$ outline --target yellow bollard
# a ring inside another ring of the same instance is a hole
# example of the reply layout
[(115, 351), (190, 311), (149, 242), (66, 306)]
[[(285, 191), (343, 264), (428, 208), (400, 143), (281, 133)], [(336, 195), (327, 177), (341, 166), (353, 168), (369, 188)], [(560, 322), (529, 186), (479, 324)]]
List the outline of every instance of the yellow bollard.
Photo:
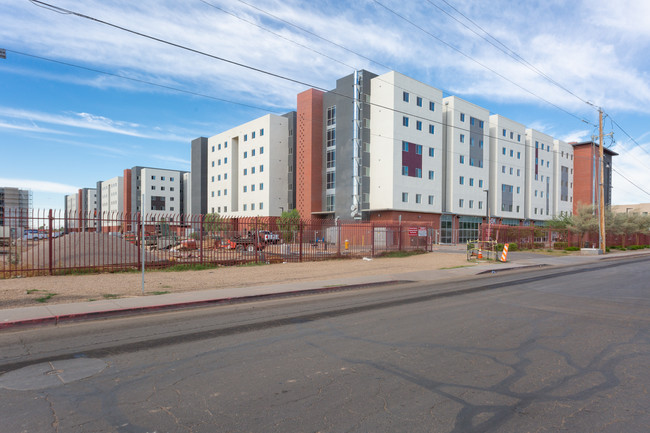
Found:
[(349, 242), (346, 238), (345, 243), (345, 249), (348, 250), (349, 248)]

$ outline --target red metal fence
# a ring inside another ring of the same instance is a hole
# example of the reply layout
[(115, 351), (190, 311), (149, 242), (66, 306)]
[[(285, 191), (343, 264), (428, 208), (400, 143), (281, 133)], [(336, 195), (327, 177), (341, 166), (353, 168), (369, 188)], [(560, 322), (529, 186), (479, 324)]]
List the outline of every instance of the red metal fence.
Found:
[(100, 215), (49, 211), (33, 211), (17, 216), (5, 215), (0, 240), (0, 275), (4, 278), (20, 275), (52, 275), (84, 271), (114, 271), (141, 268), (143, 259), (145, 268), (160, 268), (180, 264), (200, 264), (233, 265), (255, 262), (299, 262), (358, 256), (374, 257), (389, 251), (420, 249), (430, 251), (438, 232), (431, 225), (423, 224), (418, 225), (359, 222), (338, 222), (331, 220), (284, 220), (276, 217), (258, 218), (215, 218), (211, 215), (182, 216), (176, 215), (146, 215), (144, 225), (140, 214), (104, 213)]
[[(577, 233), (567, 229), (553, 229), (536, 226), (515, 226), (488, 224), (481, 224), (479, 240), (494, 240), (499, 243), (516, 243), (519, 249), (563, 249), (567, 247), (597, 248), (599, 244), (599, 238), (598, 233)], [(620, 246), (625, 247), (632, 245), (650, 245), (650, 234), (644, 233), (615, 234), (608, 231), (606, 235), (606, 247)]]

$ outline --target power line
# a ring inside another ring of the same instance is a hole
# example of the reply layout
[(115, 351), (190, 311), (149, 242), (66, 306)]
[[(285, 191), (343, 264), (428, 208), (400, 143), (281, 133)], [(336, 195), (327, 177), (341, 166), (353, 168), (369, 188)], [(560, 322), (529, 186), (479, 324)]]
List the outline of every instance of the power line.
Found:
[(306, 49), (344, 66), (348, 67), (353, 70), (356, 70), (357, 68), (332, 57), (298, 42), (288, 38), (282, 35), (260, 25), (239, 16), (218, 6), (215, 5), (204, 0), (198, 0), (201, 2), (224, 13), (234, 17), (250, 25), (254, 26), (275, 36), (285, 40), (294, 44), (302, 48)]
[(41, 5), (54, 11), (65, 14), (69, 14), (105, 25), (130, 33), (174, 47), (208, 57), (250, 70), (307, 87), (312, 87), (319, 90), (326, 91), (326, 89), (295, 79), (238, 62), (208, 53), (163, 39), (130, 29), (105, 21), (86, 15), (63, 8), (38, 0), (28, 0), (37, 5)]
[(633, 182), (617, 170), (612, 167), (612, 170), (622, 177), (624, 179), (637, 188), (641, 191), (649, 196), (650, 196), (650, 193), (646, 191), (638, 185)]
[(490, 71), (496, 75), (529, 94), (543, 101), (561, 111), (585, 123), (592, 125), (592, 123), (566, 110), (518, 84), (512, 80), (500, 73), (479, 61), (443, 40), (415, 23), (377, 0), (372, 0), (377, 4), (396, 16), (410, 24), (444, 45), (455, 51), (485, 69)]
[(136, 82), (187, 94), (201, 97), (237, 105), (249, 108), (257, 109), (262, 111), (280, 113), (280, 111), (274, 111), (268, 108), (261, 107), (216, 97), (209, 95), (197, 92), (182, 89), (166, 85), (156, 83), (115, 73), (113, 73), (71, 63), (36, 55), (9, 49), (6, 51), (16, 54), (34, 58), (41, 60), (59, 64), (88, 71), (115, 77)]
[(552, 78), (518, 54), (517, 52), (507, 46), (474, 21), (468, 17), (448, 2), (445, 0), (441, 0), (449, 7), (487, 35), (490, 39), (487, 38), (481, 35), (437, 5), (430, 0), (427, 0), (427, 2), (449, 16), (451, 18), (493, 46), (547, 80), (547, 81), (575, 97), (582, 102), (595, 108), (594, 104), (579, 96)]

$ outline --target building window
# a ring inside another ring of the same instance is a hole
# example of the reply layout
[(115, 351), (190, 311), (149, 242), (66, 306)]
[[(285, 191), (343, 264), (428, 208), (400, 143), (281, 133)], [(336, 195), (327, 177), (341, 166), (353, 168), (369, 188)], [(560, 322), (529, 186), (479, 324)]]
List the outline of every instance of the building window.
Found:
[(263, 183), (260, 183), (259, 185), (259, 189), (262, 190), (263, 190)]
[(464, 164), (464, 155), (460, 155), (459, 158), (460, 164)]
[(472, 146), (472, 148), (475, 144), (475, 138), (471, 137), (470, 138), (470, 146)]
[[(224, 143), (224, 149), (228, 147), (228, 143), (226, 140)], [(225, 207), (224, 209), (226, 209)]]
[(243, 204), (243, 211), (247, 211), (247, 204)]
[(416, 169), (416, 176), (417, 178), (421, 178), (422, 176), (422, 172), (420, 168), (416, 168), (415, 171)]
[(464, 113), (460, 113), (460, 121), (463, 122), (465, 121), (465, 115)]
[(473, 126), (475, 124), (475, 120), (474, 118), (470, 116), (470, 124)]
[(264, 146), (260, 147), (260, 154), (263, 154), (264, 152), (264, 147), (262, 147)]
[(423, 102), (421, 97), (416, 97), (416, 105), (420, 107), (422, 107), (422, 102)]
[(336, 129), (332, 128), (327, 130), (326, 135), (326, 145), (327, 147), (331, 147), (335, 146), (336, 142), (335, 137), (336, 139)]
[(504, 164), (502, 167), (502, 173), (506, 173), (506, 168)]
[(517, 169), (517, 175), (519, 178), (520, 174), (520, 169)]
[(462, 208), (464, 203), (464, 200), (463, 199), (459, 199), (459, 207)]
[(409, 93), (404, 91), (403, 94), (403, 101), (405, 102), (409, 102)]
[(335, 172), (333, 171), (331, 171), (326, 173), (326, 188), (329, 189), (334, 189), (335, 187)]
[(482, 150), (483, 148), (483, 140), (479, 140), (479, 146)]
[(479, 126), (482, 130), (484, 127), (484, 121), (479, 121)]
[(255, 204), (253, 203), (251, 203), (251, 211), (254, 211), (255, 209)]
[(247, 187), (245, 184), (243, 187), (243, 192), (246, 193), (247, 191)]
[(408, 201), (408, 193), (404, 192), (402, 194), (402, 202), (407, 203)]
[(264, 171), (264, 167), (265, 166), (261, 165), (258, 167), (260, 168), (260, 172), (263, 172)]
[(464, 185), (464, 176), (460, 176), (459, 179), (459, 183), (460, 185)]
[(333, 195), (329, 194), (331, 195), (326, 195), (326, 211), (330, 212), (335, 211), (335, 204), (334, 195)]
[(474, 186), (474, 178), (469, 178), (469, 186)]
[(251, 135), (252, 137), (253, 140), (255, 137), (256, 132), (254, 130)]
[(256, 150), (254, 149), (252, 149), (251, 152), (251, 156), (254, 157), (255, 155)]
[(428, 176), (429, 180), (434, 180), (434, 171), (430, 170), (429, 169)]
[(259, 205), (259, 209), (262, 210), (263, 210), (263, 202), (260, 202)]
[(421, 131), (422, 129), (422, 122), (418, 120), (417, 122), (416, 120), (416, 129)]
[(228, 176), (228, 174), (226, 173), (224, 173), (224, 180), (227, 180)]
[(429, 155), (430, 157), (434, 157), (434, 149), (435, 148), (431, 147), (429, 149)]
[(247, 169), (245, 169), (247, 168), (243, 169), (243, 175), (246, 176), (247, 174)]
[(408, 127), (409, 118), (407, 116), (403, 116), (403, 126)]
[(255, 190), (255, 184), (251, 184), (251, 192), (254, 192)]
[(404, 141), (402, 143), (402, 151), (404, 152), (408, 152), (409, 144), (408, 142)]
[(428, 203), (429, 205), (433, 205), (434, 203), (434, 197), (433, 195), (429, 195), (428, 198)]
[(224, 159), (224, 164), (227, 164), (228, 160), (228, 159), (226, 156)]
[(511, 166), (509, 169), (509, 174), (512, 175), (513, 173), (513, 169)]
[(517, 152), (517, 159), (521, 159), (521, 152)]
[(431, 124), (429, 126), (429, 132), (430, 134), (434, 134), (435, 130), (435, 125)]
[(417, 155), (421, 155), (422, 153), (422, 145), (417, 145), (415, 146), (416, 148), (416, 153)]
[(429, 105), (430, 112), (431, 111), (435, 111), (435, 104), (434, 102), (430, 102)]
[(155, 190), (156, 189), (154, 185), (152, 185), (151, 188), (151, 190)]
[(228, 191), (227, 189), (224, 189), (224, 196), (226, 196)]
[(483, 186), (483, 180), (479, 179), (479, 185), (478, 183), (479, 188), (482, 188)]
[(463, 143), (465, 142), (465, 136), (464, 134), (460, 134), (460, 142)]
[[(247, 141), (247, 137), (248, 138), (246, 133), (245, 135), (244, 133), (244, 141)], [(244, 206), (245, 208), (245, 205)]]
[(484, 202), (480, 201), (478, 203), (478, 209), (482, 209), (483, 203)]
[(408, 176), (408, 166), (402, 166), (402, 175), (407, 176)]
[(330, 106), (332, 107), (328, 107), (327, 112), (326, 122), (327, 126), (332, 126), (336, 124), (336, 106)]
[(513, 133), (511, 130), (510, 134), (510, 138), (512, 141), (513, 137)]
[(506, 129), (503, 129), (502, 132), (503, 137), (506, 137)]
[(469, 207), (470, 209), (473, 208), (474, 201), (473, 200), (469, 200)]
[(335, 163), (335, 150), (331, 149), (333, 150), (328, 150), (326, 154), (326, 168), (335, 168), (336, 164)]
[(212, 146), (211, 151), (214, 152), (215, 150), (215, 146)]
[(505, 155), (506, 155), (506, 149), (504, 146), (502, 149), (502, 154)]
[(420, 204), (421, 202), (421, 194), (416, 194), (415, 199), (416, 204)]

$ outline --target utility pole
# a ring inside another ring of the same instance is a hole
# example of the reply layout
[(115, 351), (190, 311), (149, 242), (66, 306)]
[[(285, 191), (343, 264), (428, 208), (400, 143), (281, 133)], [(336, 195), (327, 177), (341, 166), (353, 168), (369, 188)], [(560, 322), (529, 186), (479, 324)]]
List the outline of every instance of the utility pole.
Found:
[(599, 164), (600, 169), (599, 182), (599, 236), (600, 240), (599, 244), (599, 248), (604, 254), (606, 249), (605, 219), (604, 181), (604, 160), (603, 137), (603, 114), (602, 109), (599, 108), (599, 155), (600, 159)]

